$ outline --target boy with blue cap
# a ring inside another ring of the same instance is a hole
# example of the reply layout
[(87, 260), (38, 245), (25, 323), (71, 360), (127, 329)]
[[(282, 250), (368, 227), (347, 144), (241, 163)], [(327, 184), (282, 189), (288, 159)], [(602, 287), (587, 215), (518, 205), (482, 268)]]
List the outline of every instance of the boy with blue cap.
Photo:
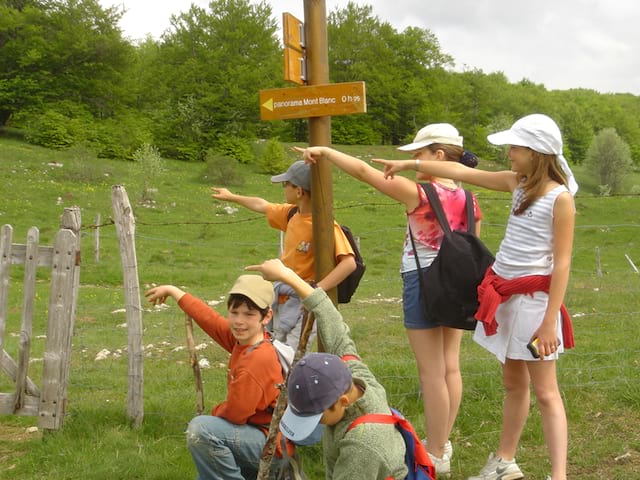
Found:
[(408, 472), (405, 463), (405, 444), (401, 434), (393, 424), (364, 423), (350, 430), (351, 423), (362, 415), (372, 413), (389, 414), (390, 410), (384, 388), (369, 369), (358, 357), (355, 344), (351, 338), (349, 328), (323, 289), (312, 287), (279, 260), (269, 260), (260, 265), (248, 266), (247, 270), (260, 271), (265, 279), (282, 282), (291, 286), (302, 300), (303, 304), (315, 317), (318, 328), (318, 334), (327, 353), (310, 353), (297, 362), (288, 377), (288, 405), (280, 423), (280, 429), (283, 435), (294, 442), (307, 444), (322, 431), (324, 459), (327, 480), (375, 480), (404, 479)]

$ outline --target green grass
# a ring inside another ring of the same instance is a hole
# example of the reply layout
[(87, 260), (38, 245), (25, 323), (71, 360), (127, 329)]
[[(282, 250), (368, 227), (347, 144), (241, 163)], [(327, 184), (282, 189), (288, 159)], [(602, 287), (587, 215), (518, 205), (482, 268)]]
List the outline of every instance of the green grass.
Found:
[[(26, 428), (36, 424), (36, 418), (3, 416), (0, 420), (0, 479), (172, 479), (195, 478), (195, 470), (185, 445), (183, 429), (195, 412), (194, 382), (185, 349), (184, 316), (173, 302), (168, 310), (144, 311), (145, 379), (145, 416), (142, 428), (132, 429), (126, 418), (127, 361), (125, 353), (96, 362), (99, 350), (124, 351), (126, 336), (121, 266), (115, 229), (111, 222), (111, 185), (125, 185), (136, 216), (136, 242), (141, 290), (154, 283), (174, 283), (207, 300), (221, 300), (244, 266), (278, 255), (278, 236), (261, 216), (242, 209), (232, 214), (225, 213), (224, 205), (211, 199), (209, 185), (201, 180), (205, 164), (165, 161), (166, 171), (156, 179), (154, 203), (141, 203), (144, 179), (134, 163), (96, 159), (82, 150), (55, 152), (0, 137), (0, 223), (14, 226), (14, 242), (24, 243), (29, 226), (39, 226), (42, 245), (52, 243), (63, 207), (79, 205), (83, 221), (81, 282), (68, 391), (67, 415), (63, 430), (45, 435), (24, 433)], [(578, 212), (571, 283), (565, 300), (574, 318), (577, 346), (559, 361), (559, 376), (569, 419), (569, 477), (587, 479), (640, 479), (640, 399), (638, 339), (640, 335), (640, 276), (632, 270), (625, 253), (640, 266), (636, 196), (598, 197), (586, 171), (575, 169), (582, 188), (577, 199)], [(352, 303), (341, 307), (362, 355), (387, 388), (391, 404), (400, 408), (423, 434), (423, 418), (416, 370), (401, 321), (399, 262), (405, 223), (401, 206), (334, 169), (334, 210), (337, 221), (349, 225), (359, 238), (368, 270)], [(465, 387), (463, 403), (452, 439), (456, 448), (452, 478), (463, 478), (476, 472), (496, 445), (500, 429), (502, 393), (499, 364), (465, 335), (461, 365)], [(549, 468), (536, 406), (532, 408), (517, 460), (529, 478), (544, 478)], [(476, 190), (484, 214), (483, 239), (495, 252), (503, 235), (509, 204), (509, 195)], [(209, 345), (198, 353), (209, 360), (213, 368), (203, 371), (206, 409), (225, 397), (225, 355), (198, 329), (195, 342)], [(49, 280), (47, 272), (39, 272), (30, 376), (40, 384)], [(22, 269), (13, 266), (4, 348), (15, 356), (20, 322)], [(283, 189), (270, 183), (269, 178), (243, 166), (245, 184), (232, 190), (281, 202)], [(319, 447), (301, 449), (311, 480), (324, 478)], [(390, 147), (346, 147), (346, 151), (364, 157), (402, 158)], [(99, 263), (93, 256), (96, 214), (101, 214)], [(0, 373), (0, 391), (10, 391), (11, 382)], [(637, 173), (629, 176), (629, 185), (640, 184)]]

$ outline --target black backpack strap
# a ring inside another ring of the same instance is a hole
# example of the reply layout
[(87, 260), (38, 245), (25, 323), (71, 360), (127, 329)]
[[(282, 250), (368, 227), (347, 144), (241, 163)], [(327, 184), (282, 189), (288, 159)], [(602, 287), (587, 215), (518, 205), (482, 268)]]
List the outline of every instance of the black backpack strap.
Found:
[(300, 209), (296, 206), (295, 206), (289, 210), (287, 214), (287, 224), (291, 219), (299, 210)]
[(471, 192), (465, 189), (466, 202), (466, 206), (467, 224), (468, 222), (467, 231), (470, 233), (475, 235), (475, 218), (473, 204), (473, 198)]
[(434, 187), (431, 183), (424, 183), (420, 184), (427, 196), (431, 207), (434, 212), (439, 223), (445, 235), (451, 234), (451, 229), (441, 204), (440, 200)]

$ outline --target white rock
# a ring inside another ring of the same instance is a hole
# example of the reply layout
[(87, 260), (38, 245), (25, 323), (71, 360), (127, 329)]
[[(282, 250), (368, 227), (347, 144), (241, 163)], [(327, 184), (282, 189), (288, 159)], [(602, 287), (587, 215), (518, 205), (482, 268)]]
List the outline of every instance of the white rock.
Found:
[(107, 349), (103, 349), (96, 355), (95, 360), (96, 361), (103, 360), (108, 358), (108, 356), (112, 353)]

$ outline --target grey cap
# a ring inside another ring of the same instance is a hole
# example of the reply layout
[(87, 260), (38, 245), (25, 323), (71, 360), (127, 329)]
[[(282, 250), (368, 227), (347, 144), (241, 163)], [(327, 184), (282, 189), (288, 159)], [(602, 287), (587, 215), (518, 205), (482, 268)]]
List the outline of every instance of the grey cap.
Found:
[(311, 168), (304, 161), (300, 160), (293, 163), (286, 172), (275, 176), (270, 177), (273, 183), (289, 182), (294, 185), (302, 188), (307, 191), (311, 191)]

